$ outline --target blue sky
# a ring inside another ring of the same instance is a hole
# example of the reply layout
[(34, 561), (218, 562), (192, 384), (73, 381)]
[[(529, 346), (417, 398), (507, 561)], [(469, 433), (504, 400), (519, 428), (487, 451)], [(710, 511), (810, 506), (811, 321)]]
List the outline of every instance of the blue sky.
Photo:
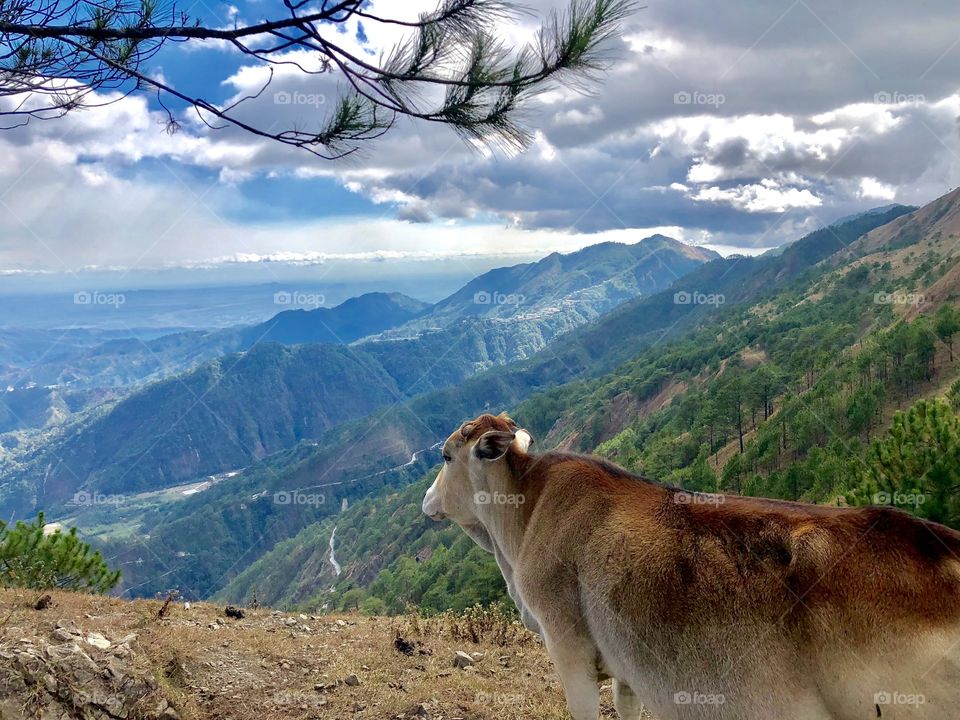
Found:
[[(792, 240), (838, 217), (892, 202), (920, 204), (944, 193), (960, 182), (960, 9), (948, 1), (913, 4), (877, 0), (866, 14), (855, 5), (816, 1), (728, 2), (722, 15), (706, 0), (650, 2), (632, 18), (610, 48), (612, 61), (603, 83), (587, 96), (557, 85), (526, 109), (525, 122), (536, 132), (534, 144), (519, 156), (469, 146), (441, 126), (404, 122), (358, 157), (331, 163), (230, 128), (212, 132), (170, 100), (183, 129), (168, 136), (156, 98), (149, 95), (0, 133), (0, 153), (9, 160), (0, 168), (0, 271), (7, 275), (108, 273), (133, 281), (161, 268), (204, 268), (205, 278), (237, 272), (271, 282), (281, 267), (370, 263), (370, 274), (383, 271), (374, 262), (445, 262), (457, 258), (490, 258), (488, 265), (609, 240), (634, 242), (656, 231), (693, 243), (754, 252)], [(183, 91), (220, 104), (263, 87), (265, 67), (229, 49), (209, 43), (169, 45), (146, 68)], [(285, 68), (259, 100), (244, 105), (243, 118), (264, 125), (320, 124), (342, 82), (333, 74), (305, 76)], [(179, 8), (202, 22), (222, 27), (253, 22), (285, 12), (279, 2), (215, 3), (208, 0)], [(374, 60), (401, 37), (396, 27), (365, 27), (362, 40), (353, 21), (337, 41)], [(497, 33), (518, 46), (533, 36), (537, 20), (564, 2), (537, 0), (533, 15), (502, 24)], [(423, 0), (373, 3), (379, 14), (410, 17), (433, 6)], [(308, 103), (279, 105), (275, 93), (296, 93)]]

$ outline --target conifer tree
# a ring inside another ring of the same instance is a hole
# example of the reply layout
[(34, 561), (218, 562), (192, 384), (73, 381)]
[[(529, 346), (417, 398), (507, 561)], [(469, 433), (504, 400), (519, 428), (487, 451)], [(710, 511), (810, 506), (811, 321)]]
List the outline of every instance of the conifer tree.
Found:
[(875, 441), (869, 454), (858, 485), (847, 499), (854, 504), (880, 504), (897, 506), (928, 519), (960, 528), (960, 455), (960, 420), (946, 399), (938, 398), (931, 400), (920, 400), (906, 412), (897, 412), (886, 436)]
[(95, 551), (78, 537), (76, 528), (71, 528), (65, 533), (58, 530), (51, 533), (44, 533), (45, 522), (43, 513), (39, 513), (35, 522), (27, 523), (20, 521), (12, 527), (0, 521), (0, 583), (5, 587), (18, 587), (34, 589), (62, 589), (104, 593), (116, 586), (120, 578), (120, 571), (110, 569), (99, 551)]
[(949, 352), (949, 356), (950, 362), (953, 362), (953, 338), (960, 329), (960, 314), (950, 305), (944, 304), (938, 310), (934, 318), (934, 325), (935, 331), (939, 339), (947, 345)]

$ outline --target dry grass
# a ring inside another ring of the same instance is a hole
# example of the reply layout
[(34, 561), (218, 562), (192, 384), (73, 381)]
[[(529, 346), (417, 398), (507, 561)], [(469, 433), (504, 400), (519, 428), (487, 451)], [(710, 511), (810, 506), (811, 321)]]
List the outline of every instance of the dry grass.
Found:
[[(369, 618), (355, 615), (309, 616), (276, 613), (268, 609), (246, 610), (243, 620), (227, 619), (221, 607), (199, 603), (186, 610), (182, 604), (173, 605), (162, 619), (156, 618), (161, 602), (141, 600), (129, 601), (69, 593), (53, 593), (53, 606), (41, 611), (33, 609), (38, 593), (0, 589), (0, 647), (14, 645), (27, 636), (50, 639), (57, 620), (72, 620), (85, 632), (100, 632), (110, 640), (137, 633), (128, 671), (154, 675), (158, 697), (167, 699), (184, 720), (316, 718), (330, 719), (361, 718), (391, 719), (413, 717), (506, 720), (536, 718), (559, 719), (568, 717), (559, 682), (539, 641), (500, 612), (477, 612), (464, 616)], [(457, 649), (475, 655), (475, 665), (467, 669), (454, 668), (453, 659)], [(608, 686), (603, 689), (603, 717), (615, 717)], [(355, 685), (343, 681), (353, 674), (360, 683)]]

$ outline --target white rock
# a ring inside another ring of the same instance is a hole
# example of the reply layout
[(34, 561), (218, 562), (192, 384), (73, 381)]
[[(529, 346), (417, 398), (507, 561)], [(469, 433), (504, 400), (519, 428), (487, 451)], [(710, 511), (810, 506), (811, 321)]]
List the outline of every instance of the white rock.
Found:
[(475, 664), (474, 660), (470, 655), (463, 651), (457, 650), (453, 660), (453, 666), (463, 669), (471, 666)]
[(88, 644), (101, 649), (107, 649), (111, 647), (112, 643), (108, 640), (101, 633), (91, 632), (86, 635), (85, 640)]

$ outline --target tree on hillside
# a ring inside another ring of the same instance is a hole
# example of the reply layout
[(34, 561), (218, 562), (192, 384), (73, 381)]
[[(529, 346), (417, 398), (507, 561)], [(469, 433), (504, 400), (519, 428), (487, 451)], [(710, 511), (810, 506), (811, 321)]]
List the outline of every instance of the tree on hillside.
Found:
[(949, 359), (952, 364), (953, 360), (953, 338), (960, 329), (960, 314), (951, 305), (943, 304), (938, 310), (934, 317), (934, 329), (939, 339), (946, 344), (949, 350)]
[(718, 392), (719, 398), (738, 437), (739, 447), (739, 452), (743, 454), (745, 429), (744, 416), (744, 404), (747, 398), (747, 389), (742, 368), (731, 361), (724, 374)]
[[(401, 116), (449, 126), (466, 138), (520, 148), (532, 137), (515, 119), (521, 102), (555, 82), (589, 84), (592, 74), (605, 66), (604, 48), (634, 6), (633, 0), (572, 0), (565, 15), (551, 15), (528, 47), (513, 48), (505, 44), (502, 24), (516, 18), (521, 7), (507, 0), (440, 0), (437, 9), (410, 20), (380, 14), (368, 0), (348, 0), (314, 3), (285, 1), (275, 14), (259, 21), (226, 28), (204, 24), (173, 5), (161, 5), (152, 0), (113, 0), (103, 3), (80, 0), (41, 0), (0, 4), (0, 95), (14, 99), (0, 110), (17, 124), (33, 118), (57, 118), (79, 107), (111, 103), (138, 90), (153, 93), (166, 111), (168, 131), (174, 131), (181, 125), (172, 105), (193, 109), (201, 122), (214, 129), (228, 125), (332, 159), (353, 152), (361, 142), (383, 136)], [(173, 85), (149, 62), (164, 47), (176, 43), (200, 44), (214, 41), (268, 69), (260, 89), (221, 105)], [(292, 69), (304, 79), (333, 73), (346, 88), (325, 116), (312, 124), (278, 123), (275, 115), (258, 120), (244, 110), (270, 86), (277, 68), (289, 75)], [(381, 36), (385, 32), (398, 32), (399, 43), (379, 56), (364, 46), (367, 35)], [(347, 31), (356, 36), (363, 51), (352, 50)]]
[[(773, 402), (774, 398), (783, 390), (784, 380), (782, 372), (777, 368), (769, 364), (763, 364), (758, 367), (754, 373), (750, 383), (753, 402), (753, 413), (758, 409), (762, 411), (764, 421), (768, 420), (774, 409)], [(756, 423), (755, 417), (753, 423), (754, 427)]]
[(88, 544), (79, 539), (76, 528), (72, 528), (66, 533), (59, 531), (45, 532), (44, 514), (40, 513), (34, 523), (19, 522), (12, 527), (0, 521), (0, 586), (38, 589), (62, 589), (104, 593), (116, 586), (120, 578), (120, 570), (110, 570), (99, 551), (93, 552)]
[(716, 474), (709, 464), (710, 452), (708, 446), (705, 442), (700, 447), (698, 453), (693, 462), (683, 468), (676, 470), (665, 478), (666, 482), (677, 485), (688, 490), (707, 492), (716, 492), (718, 488), (718, 480)]
[(853, 504), (881, 504), (901, 507), (922, 517), (960, 528), (960, 419), (946, 400), (938, 398), (933, 400), (920, 400), (906, 412), (897, 412), (888, 433), (874, 442), (859, 481), (847, 498)]

